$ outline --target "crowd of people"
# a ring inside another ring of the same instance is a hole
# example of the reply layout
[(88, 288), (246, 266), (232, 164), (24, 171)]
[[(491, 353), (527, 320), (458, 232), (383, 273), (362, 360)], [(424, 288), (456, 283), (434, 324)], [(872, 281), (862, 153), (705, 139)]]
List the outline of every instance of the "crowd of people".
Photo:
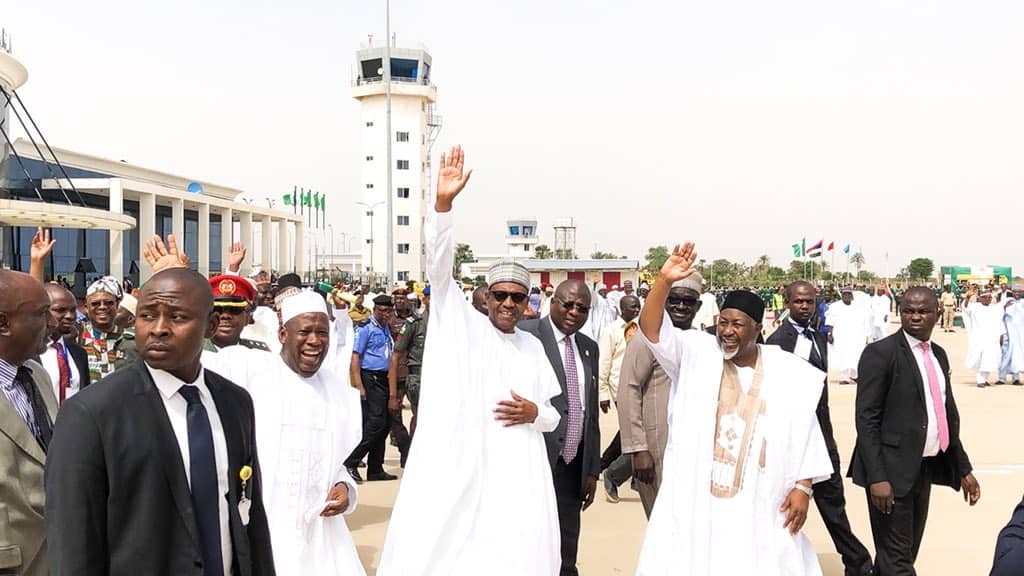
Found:
[[(376, 573), (385, 576), (473, 574), (575, 575), (583, 520), (601, 484), (610, 503), (631, 478), (649, 522), (638, 558), (637, 575), (821, 575), (815, 548), (802, 532), (813, 499), (849, 575), (911, 574), (923, 534), (931, 485), (950, 486), (974, 506), (981, 491), (962, 443), (946, 352), (930, 338), (947, 300), (924, 286), (908, 288), (901, 297), (900, 330), (889, 334), (893, 304), (886, 289), (842, 288), (834, 302), (802, 280), (769, 295), (736, 289), (717, 299), (694, 267), (694, 245), (676, 246), (653, 282), (612, 288), (578, 280), (534, 287), (527, 269), (511, 259), (491, 266), (484, 286), (464, 290), (451, 276), (455, 250), (455, 202), (470, 178), (460, 147), (440, 157), (436, 196), (425, 229), (429, 285), (375, 292), (368, 286), (304, 285), (295, 273), (274, 277), (258, 267), (244, 278), (245, 245), (231, 245), (227, 272), (206, 278), (194, 271), (172, 237), (150, 239), (143, 254), (154, 274), (139, 290), (106, 276), (90, 284), (79, 298), (60, 283), (45, 283), (43, 264), (54, 243), (42, 229), (32, 242), (30, 274), (0, 270), (0, 458), (7, 472), (0, 480), (0, 570), (32, 575), (149, 574), (154, 575), (365, 574), (344, 518), (356, 508), (361, 483), (397, 480), (384, 457), (390, 435), (404, 469)], [(852, 530), (828, 405), (828, 370), (857, 385), (855, 448), (847, 474), (865, 492), (874, 543), (874, 559)], [(1017, 374), (1024, 310), (1020, 290), (995, 307), (986, 293), (965, 306), (971, 336), (995, 334), (996, 313)], [(1000, 539), (994, 574), (1020, 573), (1020, 517)], [(602, 444), (599, 417), (615, 408), (620, 430)], [(992, 367), (991, 341), (978, 343), (979, 366)], [(407, 429), (402, 416), (406, 397), (413, 416)]]

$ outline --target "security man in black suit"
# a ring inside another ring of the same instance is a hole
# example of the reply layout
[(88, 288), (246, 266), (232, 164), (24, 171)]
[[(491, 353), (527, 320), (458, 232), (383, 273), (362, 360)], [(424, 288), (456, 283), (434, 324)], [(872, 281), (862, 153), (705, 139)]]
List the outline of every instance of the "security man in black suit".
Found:
[[(840, 471), (839, 456), (831, 424), (828, 400), (828, 387), (826, 381), (817, 410), (818, 421), (834, 468), (831, 478), (813, 485), (813, 497), (823, 521), (844, 564), (846, 576), (861, 576), (874, 574), (871, 558), (867, 549), (853, 533), (846, 511), (843, 481)], [(816, 295), (814, 286), (807, 281), (795, 281), (785, 288), (784, 297), (789, 316), (767, 340), (767, 344), (776, 345), (789, 352), (796, 354), (817, 368), (828, 374), (828, 346), (826, 334), (814, 330), (812, 321), (816, 310)]]
[(136, 334), (141, 361), (128, 365), (67, 400), (56, 419), (45, 472), (48, 555), (53, 576), (126, 575), (260, 576), (274, 574), (272, 550), (261, 490), (261, 478), (256, 449), (252, 399), (243, 389), (201, 366), (200, 359), (204, 338), (212, 336), (217, 324), (210, 286), (202, 276), (184, 267), (158, 272), (143, 288), (137, 309)]
[(935, 293), (926, 286), (909, 288), (902, 296), (900, 314), (902, 328), (892, 335), (867, 346), (859, 359), (856, 410), (857, 439), (849, 471), (854, 483), (865, 488), (876, 552), (876, 567), (880, 576), (915, 575), (914, 564), (924, 532), (932, 483), (964, 491), (964, 499), (973, 506), (980, 498), (980, 487), (972, 472), (972, 466), (959, 438), (959, 416), (952, 392), (948, 357), (942, 348), (929, 339), (941, 311)]
[(562, 415), (558, 428), (544, 435), (552, 468), (559, 517), (562, 557), (561, 576), (578, 576), (576, 565), (582, 511), (592, 504), (600, 471), (600, 441), (597, 375), (598, 371), (598, 346), (593, 340), (577, 332), (587, 323), (592, 295), (583, 281), (568, 280), (558, 286), (554, 294), (549, 317), (520, 322), (519, 328), (540, 338), (564, 393), (551, 399), (551, 405)]

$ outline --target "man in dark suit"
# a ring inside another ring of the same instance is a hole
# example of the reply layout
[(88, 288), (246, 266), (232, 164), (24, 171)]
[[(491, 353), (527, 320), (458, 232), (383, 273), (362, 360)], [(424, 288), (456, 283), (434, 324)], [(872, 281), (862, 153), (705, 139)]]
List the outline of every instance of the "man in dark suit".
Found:
[[(846, 576), (860, 576), (874, 574), (869, 552), (853, 533), (845, 508), (845, 500), (842, 476), (839, 471), (839, 457), (831, 423), (828, 401), (827, 377), (817, 409), (818, 420), (834, 470), (830, 478), (813, 485), (813, 497), (823, 521), (844, 564)], [(816, 310), (816, 293), (813, 285), (805, 281), (796, 281), (786, 287), (784, 293), (784, 303), (790, 314), (767, 340), (767, 344), (776, 345), (787, 351), (795, 354), (823, 372), (828, 373), (828, 344), (826, 334), (814, 330), (812, 321)]]
[(902, 328), (892, 335), (869, 345), (862, 354), (858, 366), (858, 388), (856, 402), (856, 426), (858, 435), (849, 471), (854, 483), (866, 489), (876, 554), (876, 567), (880, 576), (913, 575), (915, 561), (924, 532), (932, 483), (964, 491), (964, 499), (973, 506), (980, 499), (980, 488), (959, 437), (959, 417), (949, 380), (950, 371), (948, 357), (943, 349), (929, 340), (939, 314), (939, 304), (932, 289), (918, 286), (909, 289), (902, 295), (900, 315)]
[(588, 508), (593, 501), (600, 468), (600, 442), (597, 375), (598, 371), (598, 347), (594, 341), (578, 332), (588, 320), (592, 294), (583, 281), (569, 280), (556, 287), (549, 316), (521, 322), (519, 327), (540, 339), (564, 393), (551, 399), (551, 404), (562, 417), (557, 429), (544, 435), (552, 470), (559, 516), (562, 558), (561, 576), (578, 575), (576, 564), (582, 510)]
[(994, 561), (990, 576), (1018, 576), (1024, 573), (1024, 500), (1015, 509), (1009, 522), (1000, 532), (997, 540)]
[(44, 519), (45, 496), (43, 482), (49, 443), (51, 439), (51, 417), (57, 413), (57, 407), (48, 376), (41, 366), (30, 359), (38, 356), (46, 347), (49, 325), (53, 323), (49, 313), (49, 300), (41, 284), (30, 276), (18, 272), (0, 271), (0, 458), (4, 471), (0, 476), (0, 574), (17, 574), (23, 576), (45, 576), (50, 573), (46, 556), (47, 546)]
[(269, 532), (262, 501), (260, 473), (256, 450), (252, 400), (247, 392), (217, 374), (204, 370), (199, 360), (204, 341), (216, 328), (211, 288), (203, 277), (183, 267), (159, 272), (143, 287), (137, 310), (136, 336), (142, 361), (131, 364), (67, 400), (55, 425), (46, 471), (46, 522), (51, 570), (54, 575), (260, 575), (274, 574)]
[(48, 283), (45, 287), (50, 303), (49, 310), (53, 320), (49, 332), (49, 340), (47, 348), (39, 357), (39, 361), (46, 370), (53, 385), (53, 392), (60, 406), (65, 400), (90, 384), (90, 376), (87, 352), (76, 342), (77, 334), (77, 311), (75, 299), (71, 292), (59, 284)]

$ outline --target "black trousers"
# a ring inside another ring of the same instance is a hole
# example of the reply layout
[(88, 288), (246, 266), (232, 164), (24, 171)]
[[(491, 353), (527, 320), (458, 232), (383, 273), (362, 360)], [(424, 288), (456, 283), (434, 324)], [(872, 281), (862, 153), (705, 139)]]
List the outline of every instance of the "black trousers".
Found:
[(870, 488), (866, 490), (868, 499), (869, 513), (876, 553), (876, 567), (880, 576), (916, 576), (914, 566), (923, 536), (929, 507), (931, 483), (930, 458), (924, 458), (917, 480), (909, 492), (903, 498), (896, 498), (891, 514), (885, 515), (871, 505)]
[(843, 479), (839, 472), (839, 455), (832, 431), (830, 419), (823, 422), (819, 411), (819, 420), (833, 467), (833, 473), (831, 478), (813, 485), (814, 494), (813, 498), (827, 530), (844, 564), (846, 576), (861, 576), (870, 573), (872, 565), (870, 553), (863, 544), (853, 533), (845, 508), (845, 500)]
[(401, 462), (402, 467), (404, 467), (411, 441), (410, 433), (404, 424), (401, 404), (406, 393), (406, 381), (402, 380), (397, 383), (396, 390), (399, 401), (399, 410), (389, 413), (390, 429), (389, 427), (390, 436), (400, 452)]
[(360, 443), (345, 462), (346, 467), (355, 467), (363, 458), (367, 456), (367, 475), (384, 472), (383, 464), (387, 438), (390, 428), (390, 414), (387, 406), (389, 394), (387, 375), (387, 371), (377, 371), (361, 370), (362, 383), (366, 391), (366, 398), (363, 402), (363, 436)]
[(560, 455), (557, 460), (553, 472), (553, 476), (558, 512), (561, 541), (561, 551), (562, 561), (560, 576), (579, 576), (576, 566), (583, 500), (582, 491), (582, 454), (584, 446), (582, 440), (573, 462), (565, 463)]
[(601, 471), (603, 471), (610, 467), (615, 460), (622, 454), (620, 432), (617, 432), (610, 444), (606, 448), (602, 454), (601, 461)]

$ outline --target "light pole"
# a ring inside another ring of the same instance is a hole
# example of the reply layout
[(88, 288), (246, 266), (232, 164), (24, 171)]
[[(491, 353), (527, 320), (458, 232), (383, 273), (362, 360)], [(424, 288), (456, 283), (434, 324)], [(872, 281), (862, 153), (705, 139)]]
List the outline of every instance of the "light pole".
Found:
[(386, 124), (387, 140), (386, 151), (387, 173), (387, 193), (386, 197), (387, 217), (387, 233), (386, 237), (387, 247), (386, 269), (387, 277), (387, 286), (390, 287), (394, 274), (394, 268), (393, 253), (394, 249), (393, 238), (395, 219), (393, 211), (393, 200), (394, 192), (392, 186), (393, 161), (392, 156), (392, 142), (393, 136), (392, 131), (391, 72), (391, 60), (390, 56), (391, 44), (390, 19), (390, 0), (385, 0), (386, 8), (386, 41), (383, 60), (386, 104)]
[(334, 266), (335, 254), (335, 246), (333, 240), (333, 226), (328, 222), (327, 227), (329, 232), (330, 244), (330, 250), (331, 256), (330, 265)]
[(366, 214), (370, 219), (370, 225), (369, 234), (370, 232), (369, 243), (371, 245), (370, 254), (370, 268), (371, 274), (377, 273), (376, 272), (373, 265), (374, 257), (374, 243), (373, 224), (374, 208), (386, 202), (381, 201), (372, 204), (368, 204), (363, 202), (356, 202), (356, 204), (365, 207), (367, 210)]

